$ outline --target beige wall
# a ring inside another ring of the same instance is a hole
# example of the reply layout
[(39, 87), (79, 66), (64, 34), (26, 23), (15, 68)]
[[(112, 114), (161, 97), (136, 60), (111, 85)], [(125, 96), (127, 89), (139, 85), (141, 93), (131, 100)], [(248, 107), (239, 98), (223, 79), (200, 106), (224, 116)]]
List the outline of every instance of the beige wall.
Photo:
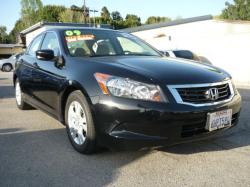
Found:
[(0, 48), (0, 55), (5, 55), (19, 53), (23, 51), (22, 47), (15, 47), (13, 48)]
[[(228, 22), (213, 20), (207, 20), (209, 21), (204, 21), (161, 28), (152, 30), (138, 32), (132, 33), (135, 35), (143, 39), (152, 45), (160, 50), (179, 49), (188, 49), (193, 51), (199, 55), (207, 57), (214, 65), (222, 68), (226, 70), (231, 74), (238, 85), (246, 86), (250, 86), (250, 60), (249, 56), (250, 52), (250, 22)], [(165, 37), (156, 38), (158, 37), (156, 36), (164, 34)], [(171, 41), (169, 40), (169, 36), (171, 36)]]

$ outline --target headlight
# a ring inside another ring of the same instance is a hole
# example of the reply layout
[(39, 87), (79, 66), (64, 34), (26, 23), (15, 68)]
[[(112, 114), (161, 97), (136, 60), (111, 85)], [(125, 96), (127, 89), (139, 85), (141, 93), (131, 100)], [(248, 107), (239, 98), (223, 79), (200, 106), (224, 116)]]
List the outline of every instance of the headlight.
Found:
[(114, 96), (127, 98), (143, 100), (158, 102), (165, 102), (166, 100), (163, 96), (159, 87), (160, 86), (148, 84), (132, 80), (128, 78), (124, 78), (100, 73), (95, 73), (94, 75), (104, 95), (110, 95), (110, 94)]

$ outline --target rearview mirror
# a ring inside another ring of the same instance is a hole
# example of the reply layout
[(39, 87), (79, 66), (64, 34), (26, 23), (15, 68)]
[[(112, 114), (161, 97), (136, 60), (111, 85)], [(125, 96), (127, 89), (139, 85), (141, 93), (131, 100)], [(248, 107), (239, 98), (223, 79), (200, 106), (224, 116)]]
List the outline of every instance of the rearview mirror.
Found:
[(54, 59), (55, 58), (54, 53), (54, 51), (52, 50), (40, 50), (36, 51), (36, 58), (40, 60), (49, 61)]

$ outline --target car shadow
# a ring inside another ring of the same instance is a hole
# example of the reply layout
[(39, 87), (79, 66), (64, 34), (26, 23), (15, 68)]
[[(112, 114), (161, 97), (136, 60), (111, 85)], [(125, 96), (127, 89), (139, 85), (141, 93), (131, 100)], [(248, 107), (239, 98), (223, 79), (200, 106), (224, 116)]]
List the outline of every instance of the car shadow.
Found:
[(32, 186), (36, 185), (43, 186), (77, 186), (87, 184), (86, 186), (104, 186), (114, 182), (119, 174), (119, 169), (136, 160), (141, 158), (150, 151), (120, 152), (102, 151), (96, 154), (86, 156), (78, 153), (73, 149), (68, 140), (66, 132), (64, 128), (60, 129), (29, 132), (12, 130), (10, 129), (2, 129), (0, 132), (0, 161), (1, 165), (0, 170), (0, 186), (15, 186), (20, 183), (24, 186)]
[(221, 151), (237, 149), (243, 147), (249, 146), (250, 144), (250, 137), (249, 139), (250, 134), (250, 130), (238, 129), (237, 130), (233, 129), (235, 130), (230, 130), (227, 132), (217, 137), (215, 137), (211, 139), (189, 143), (177, 145), (169, 147), (166, 147), (158, 149), (158, 150), (163, 152), (176, 154), (185, 155), (195, 154), (205, 152), (210, 152)]
[[(83, 155), (76, 152), (69, 143), (66, 132), (64, 128), (49, 130), (39, 130), (29, 131), (25, 129), (17, 128), (12, 128), (1, 129), (0, 125), (0, 161), (1, 165), (0, 170), (0, 186), (64, 186), (79, 186), (80, 184), (84, 186), (104, 186), (112, 184), (119, 177), (121, 168), (139, 160), (151, 153), (151, 150), (136, 151), (130, 152), (120, 152), (102, 151), (93, 155)], [(249, 121), (250, 107), (250, 90), (244, 89), (239, 89), (243, 99), (242, 111), (239, 125), (218, 137), (207, 140), (156, 149), (161, 152), (166, 153), (166, 157), (170, 155), (167, 153), (182, 155), (191, 154), (195, 154), (203, 152), (209, 152), (229, 150), (233, 150), (242, 147), (250, 146), (250, 126)], [(13, 86), (0, 86), (0, 98), (14, 98), (14, 90)], [(1, 118), (0, 123), (1, 126)]]
[(25, 129), (21, 128), (8, 128), (6, 129), (0, 129), (0, 134), (9, 133), (18, 132), (19, 130), (19, 132)]
[[(25, 129), (0, 129), (0, 161), (1, 165), (0, 170), (0, 186), (22, 184), (25, 186), (32, 186), (36, 185), (45, 186), (77, 186), (80, 184), (89, 184), (86, 186), (105, 186), (111, 184), (116, 181), (120, 174), (120, 169), (146, 156), (153, 151), (149, 150), (128, 152), (102, 151), (92, 155), (83, 155), (76, 152), (69, 143), (66, 132), (64, 127), (59, 129), (36, 131), (25, 131)], [(156, 149), (170, 157), (169, 153), (181, 155), (188, 154), (194, 154), (204, 152), (208, 152), (231, 150), (250, 145), (250, 136), (249, 123), (243, 119), (238, 126), (231, 131), (223, 134), (219, 137), (209, 140), (178, 145), (166, 148)]]
[(14, 98), (15, 97), (14, 88), (13, 86), (0, 86), (0, 99), (7, 98)]

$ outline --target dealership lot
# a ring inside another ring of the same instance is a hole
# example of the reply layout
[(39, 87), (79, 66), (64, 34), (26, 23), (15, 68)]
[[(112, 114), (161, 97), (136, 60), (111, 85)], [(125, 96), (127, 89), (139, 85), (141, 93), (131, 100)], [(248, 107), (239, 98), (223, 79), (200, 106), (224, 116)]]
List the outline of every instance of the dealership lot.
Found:
[(250, 107), (250, 89), (240, 89), (243, 99), (242, 112), (239, 125), (235, 128), (214, 139), (155, 150), (148, 150), (133, 152), (117, 152), (103, 151), (97, 154), (89, 156), (81, 155), (74, 150), (68, 141), (64, 126), (52, 118), (38, 110), (20, 111), (15, 107), (14, 91), (12, 83), (12, 73), (0, 73), (0, 186), (92, 186), (204, 186), (250, 186)]

